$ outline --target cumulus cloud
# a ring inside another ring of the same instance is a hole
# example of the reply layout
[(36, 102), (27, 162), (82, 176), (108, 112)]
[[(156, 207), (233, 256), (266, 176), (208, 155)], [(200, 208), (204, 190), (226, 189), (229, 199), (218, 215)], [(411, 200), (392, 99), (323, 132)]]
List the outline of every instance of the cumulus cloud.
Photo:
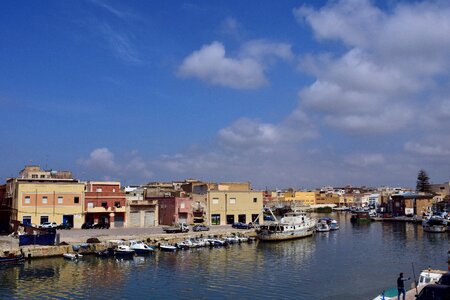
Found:
[(273, 59), (288, 59), (292, 58), (292, 53), (289, 45), (285, 44), (273, 43), (267, 41), (259, 40), (246, 43), (240, 53), (237, 57), (227, 57), (224, 45), (216, 41), (208, 45), (204, 45), (200, 50), (195, 51), (184, 59), (178, 70), (178, 75), (185, 78), (194, 77), (211, 84), (238, 89), (254, 89), (262, 87), (268, 83), (265, 73), (267, 62), (263, 58)]
[(125, 178), (132, 180), (137, 180), (140, 182), (153, 176), (149, 163), (145, 162), (138, 152), (132, 151), (117, 159), (114, 153), (105, 147), (95, 149), (90, 153), (88, 158), (81, 158), (77, 160), (78, 164), (86, 170), (93, 176), (97, 176), (104, 179), (114, 179), (121, 180)]
[[(319, 9), (303, 6), (294, 10), (294, 15), (300, 23), (310, 25), (315, 36), (319, 41), (332, 40), (343, 43), (345, 50), (343, 54), (324, 53), (304, 56), (299, 69), (316, 77), (314, 83), (299, 92), (301, 105), (313, 112), (320, 114), (328, 125), (346, 132), (366, 134), (376, 134), (406, 130), (412, 125), (424, 127), (432, 122), (412, 122), (420, 117), (422, 109), (439, 90), (443, 78), (448, 79), (448, 66), (450, 62), (450, 42), (447, 37), (450, 33), (450, 6), (444, 2), (401, 4), (394, 6), (391, 12), (383, 11), (371, 2), (364, 0), (344, 0), (330, 3)], [(435, 105), (446, 107), (444, 103)]]

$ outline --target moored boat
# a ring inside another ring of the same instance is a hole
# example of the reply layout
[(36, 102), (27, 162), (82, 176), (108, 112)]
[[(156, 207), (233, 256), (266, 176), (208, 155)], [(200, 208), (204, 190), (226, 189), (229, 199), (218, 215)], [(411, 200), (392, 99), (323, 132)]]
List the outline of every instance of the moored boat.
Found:
[(325, 220), (321, 220), (321, 221), (317, 223), (316, 227), (316, 231), (319, 232), (326, 232), (330, 231), (330, 227), (326, 221)]
[(275, 221), (269, 221), (268, 223), (261, 225), (257, 229), (257, 236), (260, 241), (281, 241), (301, 238), (306, 237), (313, 235), (316, 222), (304, 213), (300, 212), (301, 213), (295, 212), (287, 213), (278, 221), (270, 210)]
[(84, 256), (78, 253), (65, 253), (64, 252), (63, 257), (67, 259), (74, 260), (79, 259), (83, 257)]
[(369, 213), (365, 211), (354, 211), (352, 214), (350, 221), (353, 223), (370, 223), (371, 221)]
[(166, 244), (161, 244), (159, 247), (161, 251), (164, 251), (173, 252), (177, 250), (177, 247), (172, 245)]
[(130, 243), (130, 249), (135, 251), (137, 255), (143, 255), (148, 254), (154, 251), (154, 249), (145, 243), (141, 241), (131, 240)]
[(330, 223), (329, 228), (330, 226), (330, 230), (339, 230), (339, 225), (337, 221), (336, 220), (332, 220)]
[(135, 253), (135, 251), (129, 248), (131, 247), (124, 245), (118, 245), (116, 249), (114, 249), (114, 255), (117, 257), (133, 257)]
[(4, 257), (0, 257), (0, 264), (13, 264), (22, 262), (26, 259), (25, 258), (23, 254), (17, 255), (13, 254), (9, 254), (9, 255)]

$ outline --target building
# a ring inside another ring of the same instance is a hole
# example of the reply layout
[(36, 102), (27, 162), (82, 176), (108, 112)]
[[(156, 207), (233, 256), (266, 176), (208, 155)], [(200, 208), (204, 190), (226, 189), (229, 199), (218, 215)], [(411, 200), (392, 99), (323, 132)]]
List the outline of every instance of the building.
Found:
[(193, 214), (192, 199), (188, 197), (162, 197), (156, 199), (158, 202), (158, 210), (159, 224), (164, 225), (171, 225), (177, 223), (193, 224)]
[(387, 212), (392, 212), (393, 216), (414, 215), (421, 215), (431, 211), (433, 204), (433, 196), (430, 194), (418, 194), (411, 192), (400, 194), (396, 194), (391, 196), (392, 199)]
[(158, 211), (157, 207), (158, 203), (156, 199), (146, 198), (146, 189), (141, 187), (136, 187), (132, 188), (128, 187), (125, 188), (126, 204), (126, 227), (153, 227), (158, 225)]
[(80, 228), (83, 222), (84, 188), (84, 184), (72, 178), (71, 172), (66, 171), (60, 172), (51, 170), (51, 171), (42, 170), (39, 166), (26, 166), (19, 174), (18, 178), (11, 178), (7, 180), (5, 194), (4, 198), (10, 209), (10, 221), (16, 220), (28, 224), (34, 224), (38, 225), (45, 222), (68, 223), (76, 228)]
[(86, 183), (85, 198), (85, 222), (90, 224), (101, 223), (108, 223), (112, 228), (117, 227), (124, 227), (126, 207), (125, 208), (126, 201), (125, 194), (120, 187), (120, 182), (105, 182), (89, 181)]
[(450, 182), (445, 182), (447, 183), (439, 184), (431, 184), (430, 186), (431, 192), (442, 197), (442, 199), (446, 196), (450, 196)]
[(249, 190), (241, 191), (220, 191), (217, 190), (213, 191), (208, 191), (207, 195), (207, 199), (208, 221), (209, 225), (221, 225), (232, 224), (236, 222), (248, 223), (253, 222), (263, 209), (263, 193), (260, 191), (253, 191)]

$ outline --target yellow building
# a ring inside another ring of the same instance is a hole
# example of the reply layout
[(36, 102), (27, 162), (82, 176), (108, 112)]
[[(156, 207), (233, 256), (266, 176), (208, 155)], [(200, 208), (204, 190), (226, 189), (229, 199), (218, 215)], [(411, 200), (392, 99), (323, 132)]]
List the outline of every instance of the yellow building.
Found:
[(207, 199), (208, 221), (209, 225), (219, 225), (232, 224), (236, 222), (248, 223), (255, 220), (262, 210), (263, 206), (263, 193), (260, 191), (251, 191), (248, 190), (244, 191), (208, 191), (207, 195)]
[(76, 228), (80, 228), (83, 222), (84, 190), (84, 184), (75, 179), (63, 179), (50, 176), (45, 176), (45, 171), (38, 170), (39, 176), (32, 174), (28, 176), (21, 176), (21, 178), (8, 179), (7, 184), (13, 203), (13, 210), (11, 219), (25, 223), (38, 225), (44, 222), (69, 223)]
[(304, 205), (312, 205), (316, 204), (316, 193), (318, 192), (310, 191), (296, 191), (294, 194), (294, 199), (295, 201), (299, 201)]

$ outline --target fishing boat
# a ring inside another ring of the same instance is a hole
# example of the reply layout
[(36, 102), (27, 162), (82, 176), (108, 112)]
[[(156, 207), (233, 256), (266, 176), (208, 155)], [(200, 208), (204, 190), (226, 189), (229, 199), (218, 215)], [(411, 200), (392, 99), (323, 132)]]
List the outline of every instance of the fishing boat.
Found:
[(141, 241), (131, 240), (130, 243), (130, 249), (135, 251), (137, 255), (143, 255), (148, 254), (154, 251), (154, 249), (145, 243)]
[(26, 259), (25, 258), (23, 254), (17, 255), (11, 253), (7, 256), (3, 257), (0, 257), (0, 265), (3, 264), (13, 264), (22, 262)]
[(353, 223), (370, 223), (371, 221), (369, 213), (365, 211), (354, 211), (351, 216), (350, 221)]
[(301, 238), (313, 235), (316, 222), (314, 219), (312, 219), (303, 212), (291, 212), (284, 214), (282, 218), (278, 221), (277, 219), (270, 209), (268, 210), (272, 215), (274, 221), (270, 221), (262, 225), (257, 228), (257, 238), (261, 241), (281, 241)]
[(67, 259), (74, 260), (79, 259), (83, 257), (84, 256), (78, 253), (65, 253), (64, 252), (63, 257)]
[(436, 233), (442, 233), (447, 231), (447, 222), (441, 217), (436, 216), (432, 216), (428, 219), (422, 221), (423, 229), (425, 232)]

